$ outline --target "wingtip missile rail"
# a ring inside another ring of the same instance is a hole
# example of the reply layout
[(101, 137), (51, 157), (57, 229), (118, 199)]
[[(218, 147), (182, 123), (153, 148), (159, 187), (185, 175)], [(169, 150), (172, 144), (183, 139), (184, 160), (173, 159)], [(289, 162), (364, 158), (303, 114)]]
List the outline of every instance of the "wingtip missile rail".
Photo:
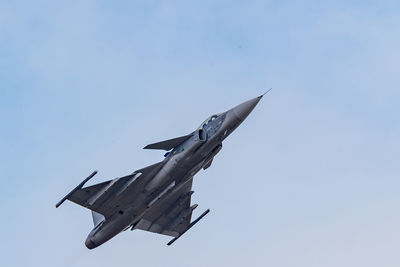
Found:
[(96, 170), (85, 179), (75, 188), (69, 193), (61, 200), (56, 204), (56, 208), (57, 208), (66, 200), (75, 192), (83, 187), (86, 182), (87, 182), (97, 174), (97, 170)]
[(178, 236), (174, 238), (169, 242), (166, 244), (169, 246), (175, 242), (177, 240), (184, 234), (192, 227), (198, 222), (206, 215), (210, 212), (210, 209), (208, 209), (200, 215), (197, 219), (190, 223), (190, 224), (187, 229)]

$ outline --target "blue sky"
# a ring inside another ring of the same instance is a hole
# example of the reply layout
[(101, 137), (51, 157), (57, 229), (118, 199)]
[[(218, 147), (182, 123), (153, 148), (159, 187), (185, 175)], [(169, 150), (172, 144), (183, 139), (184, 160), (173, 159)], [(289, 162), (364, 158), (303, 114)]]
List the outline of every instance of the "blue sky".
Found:
[[(154, 1), (70, 1), (63, 3), (51, 1), (0, 1), (0, 179), (1, 237), (0, 248), (3, 266), (113, 266), (126, 265), (165, 266), (272, 266), (276, 267), (399, 266), (400, 185), (399, 176), (400, 126), (399, 119), (400, 5), (398, 1)], [(94, 169), (100, 170), (93, 183), (121, 176), (162, 159), (163, 152), (141, 150), (146, 144), (190, 133), (209, 115), (226, 110), (263, 92), (270, 87), (274, 88), (245, 122), (224, 144), (212, 167), (195, 177), (193, 203), (199, 203), (198, 213), (209, 207), (212, 213), (171, 247), (165, 245), (170, 238), (140, 231), (125, 232), (93, 251), (87, 250), (83, 242), (92, 227), (90, 211), (67, 202), (59, 209), (54, 208), (55, 203)]]

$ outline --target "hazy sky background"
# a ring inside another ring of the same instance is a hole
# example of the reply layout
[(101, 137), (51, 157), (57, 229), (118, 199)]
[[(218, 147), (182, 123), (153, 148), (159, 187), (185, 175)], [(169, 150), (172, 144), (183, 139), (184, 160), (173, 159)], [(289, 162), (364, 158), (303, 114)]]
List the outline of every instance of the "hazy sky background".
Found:
[[(317, 267), (400, 266), (400, 161), (400, 66), (400, 1), (163, 1), (4, 1), (0, 1), (0, 183), (0, 253), (2, 266), (229, 266)], [(193, 203), (199, 203), (196, 215), (209, 207), (212, 212), (171, 247), (165, 245), (171, 238), (141, 231), (125, 232), (91, 252), (83, 243), (93, 226), (90, 211), (69, 202), (55, 210), (54, 204), (96, 168), (100, 171), (91, 184), (124, 175), (162, 159), (163, 152), (141, 150), (146, 144), (190, 133), (208, 116), (228, 109), (263, 92), (270, 87), (274, 88), (230, 138), (210, 168), (195, 177)]]

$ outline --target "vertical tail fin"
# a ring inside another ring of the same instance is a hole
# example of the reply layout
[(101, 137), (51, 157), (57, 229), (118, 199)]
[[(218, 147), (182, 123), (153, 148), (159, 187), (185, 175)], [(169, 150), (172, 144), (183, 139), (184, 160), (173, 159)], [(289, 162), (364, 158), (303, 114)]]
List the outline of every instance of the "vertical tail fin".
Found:
[(92, 215), (94, 226), (95, 227), (105, 220), (105, 217), (101, 214), (94, 211), (92, 211)]

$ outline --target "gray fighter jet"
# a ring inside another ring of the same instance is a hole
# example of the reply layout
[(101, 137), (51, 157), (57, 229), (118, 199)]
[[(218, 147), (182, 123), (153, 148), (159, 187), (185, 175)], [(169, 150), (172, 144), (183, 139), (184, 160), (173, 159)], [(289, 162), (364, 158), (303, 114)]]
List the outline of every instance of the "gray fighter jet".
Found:
[(197, 130), (187, 135), (148, 145), (143, 149), (156, 149), (168, 151), (163, 161), (136, 171), (129, 175), (83, 188), (84, 184), (98, 172), (94, 172), (55, 205), (59, 207), (66, 199), (91, 210), (94, 224), (94, 228), (87, 237), (85, 244), (87, 248), (92, 249), (104, 243), (121, 232), (128, 229), (139, 229), (175, 237), (167, 244), (170, 245), (174, 242), (208, 213), (209, 208), (196, 219), (191, 222), (192, 212), (198, 205), (191, 205), (192, 185), (194, 175), (202, 169), (210, 168), (214, 158), (221, 149), (223, 140), (228, 136), (241, 124), (254, 108), (263, 96), (262, 95), (243, 103), (225, 112), (207, 118)]

